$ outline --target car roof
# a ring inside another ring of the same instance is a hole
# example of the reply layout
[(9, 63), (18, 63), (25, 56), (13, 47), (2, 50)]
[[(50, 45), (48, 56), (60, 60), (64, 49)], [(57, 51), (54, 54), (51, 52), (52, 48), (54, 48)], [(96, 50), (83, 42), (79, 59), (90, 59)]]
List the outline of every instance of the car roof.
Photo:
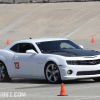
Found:
[(39, 42), (52, 41), (63, 40), (67, 40), (69, 39), (61, 38), (41, 38), (37, 39), (30, 39), (17, 41), (9, 45), (5, 48), (3, 48), (7, 50), (17, 43), (34, 43)]
[(33, 43), (40, 42), (50, 41), (61, 40), (67, 40), (64, 38), (40, 38), (38, 39), (31, 39), (16, 41), (19, 42), (35, 42)]

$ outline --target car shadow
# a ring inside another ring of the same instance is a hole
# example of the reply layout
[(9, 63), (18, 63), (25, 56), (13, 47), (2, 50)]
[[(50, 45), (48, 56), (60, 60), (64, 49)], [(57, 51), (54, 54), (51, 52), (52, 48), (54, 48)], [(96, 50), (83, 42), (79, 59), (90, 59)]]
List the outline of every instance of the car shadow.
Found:
[(45, 80), (41, 80), (33, 79), (13, 79), (8, 83), (20, 83), (33, 84), (49, 84), (49, 82)]
[[(77, 84), (75, 85), (80, 84), (87, 84), (94, 83), (92, 84), (97, 83), (95, 81), (91, 79), (79, 80), (65, 81), (61, 81), (60, 83), (56, 83), (54, 84), (47, 82), (49, 81), (44, 80), (40, 80), (26, 79), (12, 79), (12, 81), (8, 83), (14, 84), (19, 83), (17, 84), (21, 83), (20, 84), (22, 83), (22, 86), (20, 87), (15, 87), (15, 89), (26, 89), (39, 88), (45, 88), (56, 87), (60, 87), (61, 83), (64, 83), (64, 85), (73, 85)], [(26, 84), (34, 84), (30, 86), (24, 86)], [(23, 84), (24, 82), (24, 85)], [(35, 85), (36, 84), (38, 85)], [(40, 84), (40, 85), (39, 86), (39, 84)]]
[(60, 83), (69, 84), (82, 84), (86, 83), (84, 84), (88, 83), (86, 84), (90, 83), (92, 83), (96, 82), (92, 79), (88, 79), (78, 80), (72, 80), (62, 81), (58, 83), (51, 83), (46, 80), (42, 80), (32, 79), (13, 79), (8, 83), (12, 83), (12, 84), (16, 83), (20, 83), (33, 84), (62, 84)]

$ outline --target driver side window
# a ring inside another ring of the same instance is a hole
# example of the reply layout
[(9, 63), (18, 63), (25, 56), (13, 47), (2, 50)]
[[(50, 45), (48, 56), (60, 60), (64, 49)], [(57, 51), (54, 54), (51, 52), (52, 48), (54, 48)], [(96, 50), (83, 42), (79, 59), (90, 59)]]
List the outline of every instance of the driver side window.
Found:
[(32, 49), (36, 52), (38, 53), (34, 46), (30, 43), (18, 43), (20, 44), (15, 44), (14, 46), (10, 48), (11, 51), (21, 53), (26, 53), (26, 51)]
[(26, 53), (26, 51), (32, 49), (36, 52), (37, 52), (37, 51), (33, 45), (29, 43), (21, 43), (20, 45), (19, 43), (19, 48), (18, 52), (21, 53)]

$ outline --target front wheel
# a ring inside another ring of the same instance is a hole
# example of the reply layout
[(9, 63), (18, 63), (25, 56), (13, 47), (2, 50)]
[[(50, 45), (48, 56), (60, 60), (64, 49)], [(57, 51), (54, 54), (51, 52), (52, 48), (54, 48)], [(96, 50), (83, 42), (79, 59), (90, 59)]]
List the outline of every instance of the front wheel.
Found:
[(47, 65), (45, 69), (45, 76), (47, 80), (51, 83), (57, 83), (61, 81), (59, 68), (58, 67), (55, 63), (52, 62), (48, 64)]
[(0, 61), (0, 82), (10, 81), (11, 79), (8, 74), (7, 71), (6, 67), (4, 63)]

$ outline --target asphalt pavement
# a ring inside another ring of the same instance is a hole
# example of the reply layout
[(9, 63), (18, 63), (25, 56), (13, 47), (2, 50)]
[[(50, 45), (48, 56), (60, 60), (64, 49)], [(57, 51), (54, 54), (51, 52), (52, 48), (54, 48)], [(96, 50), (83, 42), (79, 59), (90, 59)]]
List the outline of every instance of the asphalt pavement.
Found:
[[(2, 49), (7, 46), (6, 43), (7, 43), (7, 39), (10, 39), (10, 43), (12, 43), (18, 40), (27, 39), (30, 37), (35, 38), (46, 38), (54, 37), (71, 39), (71, 40), (79, 45), (83, 45), (85, 50), (86, 49), (96, 50), (100, 51), (100, 27), (99, 29), (100, 23), (100, 2), (68, 2), (64, 3), (44, 3), (24, 4), (6, 4), (0, 5), (0, 49)], [(100, 100), (100, 82), (95, 82), (91, 79), (75, 81), (64, 81), (65, 91), (68, 96), (57, 96), (60, 94), (61, 88), (61, 84), (51, 84), (44, 80), (38, 80), (18, 79), (12, 79), (12, 81), (7, 83), (0, 82), (0, 100)], [(24, 97), (11, 97), (15, 94), (13, 93), (24, 93)], [(95, 40), (95, 43), (91, 43), (92, 39), (93, 36)], [(2, 97), (6, 95), (7, 95), (8, 92), (8, 97)]]

